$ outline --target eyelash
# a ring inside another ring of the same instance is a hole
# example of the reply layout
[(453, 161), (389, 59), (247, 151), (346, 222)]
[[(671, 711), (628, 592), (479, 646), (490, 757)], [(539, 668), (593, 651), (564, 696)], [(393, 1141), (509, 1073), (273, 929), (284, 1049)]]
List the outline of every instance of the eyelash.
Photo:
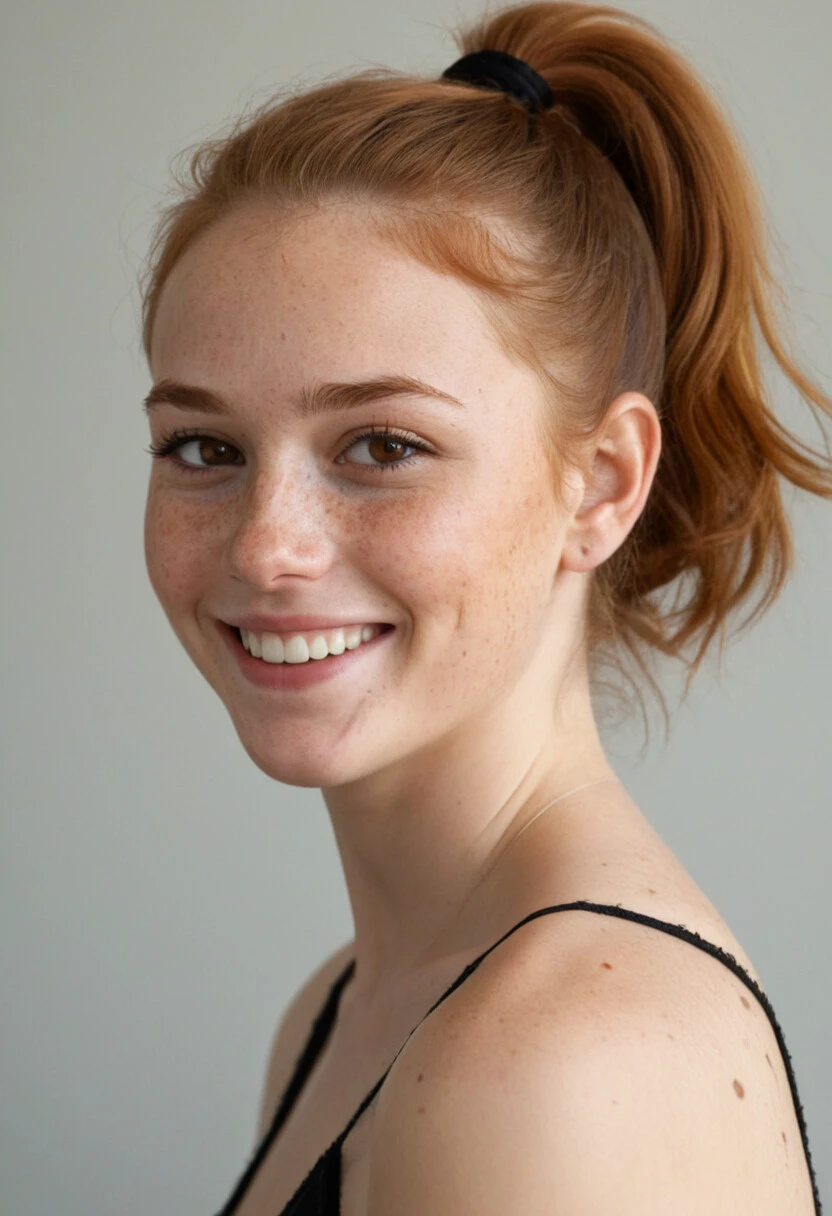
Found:
[[(157, 444), (152, 444), (145, 450), (155, 459), (172, 459), (180, 448), (187, 443), (200, 439), (223, 443), (227, 442), (195, 429), (174, 431), (162, 436)], [(425, 454), (432, 454), (432, 450), (411, 433), (386, 426), (377, 429), (374, 424), (371, 428), (354, 437), (339, 455), (339, 459), (352, 447), (362, 441), (380, 436), (394, 440)], [(358, 465), (358, 467), (382, 471), (397, 470), (419, 460), (422, 457), (410, 456), (402, 460), (387, 464), (376, 464)], [(221, 465), (201, 467), (190, 465), (180, 459), (173, 461), (180, 468), (195, 474), (206, 473), (219, 468), (235, 467)]]

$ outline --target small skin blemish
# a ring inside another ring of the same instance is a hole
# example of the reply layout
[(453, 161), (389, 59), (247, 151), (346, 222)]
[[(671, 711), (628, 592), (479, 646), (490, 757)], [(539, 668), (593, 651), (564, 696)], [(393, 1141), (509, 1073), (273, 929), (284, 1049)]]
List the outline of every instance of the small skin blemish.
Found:
[(602, 968), (607, 969), (612, 969), (612, 965), (608, 962), (603, 962), (600, 964)]
[(750, 1002), (742, 995), (740, 998), (742, 1004), (746, 1009), (750, 1009)]
[(648, 888), (649, 893), (651, 894), (655, 894), (656, 892), (656, 890), (651, 888)]
[(765, 1053), (765, 1058), (769, 1066), (772, 1070), (773, 1072), (773, 1067), (772, 1062), (768, 1054), (769, 1053)]
[(423, 1079), (424, 1074), (420, 1073), (417, 1078), (417, 1082), (421, 1082)]
[(743, 1099), (745, 1094), (745, 1090), (739, 1080), (734, 1079), (733, 1083), (733, 1087), (739, 1099)]

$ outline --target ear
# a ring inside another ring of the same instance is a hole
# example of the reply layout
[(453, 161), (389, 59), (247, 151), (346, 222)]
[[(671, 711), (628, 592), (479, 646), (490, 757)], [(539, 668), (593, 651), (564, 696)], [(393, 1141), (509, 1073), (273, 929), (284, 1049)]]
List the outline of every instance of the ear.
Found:
[(579, 572), (588, 571), (602, 564), (623, 542), (642, 512), (653, 481), (661, 450), (661, 425), (655, 407), (647, 397), (637, 392), (624, 392), (613, 401), (588, 452), (591, 469), (589, 475), (578, 474), (571, 501), (572, 512), (561, 557), (560, 568)]

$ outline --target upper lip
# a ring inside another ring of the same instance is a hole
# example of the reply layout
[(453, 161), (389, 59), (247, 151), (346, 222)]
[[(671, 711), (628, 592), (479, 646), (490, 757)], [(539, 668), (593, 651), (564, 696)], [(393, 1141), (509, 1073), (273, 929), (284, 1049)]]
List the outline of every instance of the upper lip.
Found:
[(297, 615), (275, 616), (256, 614), (226, 620), (227, 624), (256, 633), (272, 633), (305, 632), (315, 630), (324, 630), (361, 624), (388, 623), (376, 621), (372, 615), (357, 614), (340, 619), (330, 617), (311, 615)]

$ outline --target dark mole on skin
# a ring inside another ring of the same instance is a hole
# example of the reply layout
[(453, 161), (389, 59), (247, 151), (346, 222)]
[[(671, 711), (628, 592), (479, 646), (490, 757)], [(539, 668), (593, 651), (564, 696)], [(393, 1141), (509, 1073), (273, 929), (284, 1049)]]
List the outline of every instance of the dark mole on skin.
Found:
[(736, 1078), (733, 1082), (733, 1087), (739, 1099), (743, 1099), (745, 1091), (742, 1085)]
[(608, 962), (603, 962), (600, 964), (602, 968), (608, 969), (612, 969), (612, 965)]

